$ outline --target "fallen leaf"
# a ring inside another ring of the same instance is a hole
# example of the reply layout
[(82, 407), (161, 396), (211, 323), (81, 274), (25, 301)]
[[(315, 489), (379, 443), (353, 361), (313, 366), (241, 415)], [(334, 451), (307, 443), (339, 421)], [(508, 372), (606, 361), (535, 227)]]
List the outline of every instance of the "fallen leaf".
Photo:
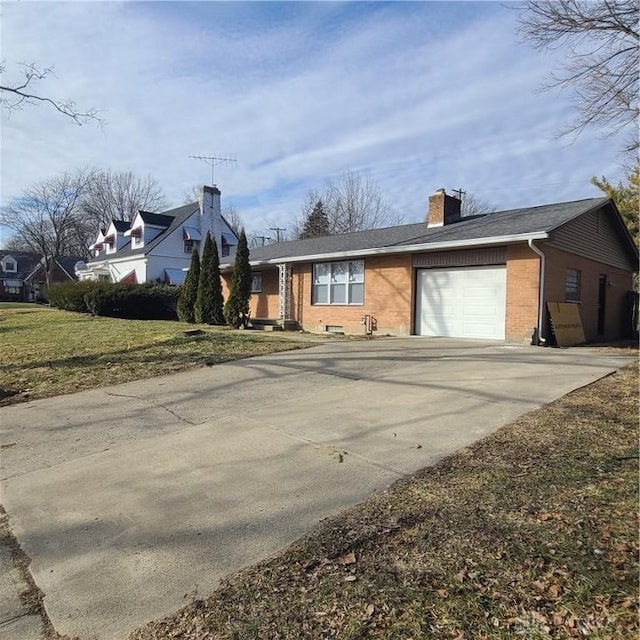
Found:
[(366, 608), (365, 609), (365, 616), (366, 618), (370, 618), (373, 615), (375, 608), (373, 604), (368, 604)]
[(346, 582), (352, 582), (356, 581), (357, 577), (354, 575), (349, 575), (344, 578), (345, 583)]
[(344, 566), (350, 565), (356, 563), (356, 557), (354, 553), (355, 552), (350, 552), (348, 553), (337, 560), (337, 563)]

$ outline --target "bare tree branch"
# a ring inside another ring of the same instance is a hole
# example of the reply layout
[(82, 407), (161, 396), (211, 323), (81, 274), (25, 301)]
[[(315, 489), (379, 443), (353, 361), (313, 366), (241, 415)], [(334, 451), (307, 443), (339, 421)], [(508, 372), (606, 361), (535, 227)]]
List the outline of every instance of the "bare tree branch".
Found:
[(576, 120), (562, 133), (578, 135), (587, 127), (598, 125), (604, 127), (606, 135), (612, 135), (628, 127), (632, 131), (625, 152), (636, 152), (639, 146), (637, 122), (639, 114), (638, 91), (638, 67), (640, 60), (639, 6), (635, 0), (603, 0), (595, 1), (565, 0), (527, 0), (520, 21), (519, 31), (523, 39), (539, 50), (554, 50), (568, 46), (568, 56), (564, 71), (554, 74), (544, 89), (558, 88), (569, 91), (577, 112)]
[[(105, 125), (105, 120), (100, 117), (97, 109), (80, 110), (72, 100), (60, 101), (36, 92), (32, 88), (40, 81), (54, 75), (52, 68), (39, 68), (33, 63), (18, 63), (22, 70), (22, 77), (20, 81), (6, 84), (0, 84), (0, 105), (9, 112), (21, 110), (27, 105), (36, 105), (40, 103), (48, 104), (78, 125), (94, 122), (100, 126)], [(0, 66), (0, 75), (6, 73), (6, 66), (4, 62)]]
[(48, 282), (57, 257), (71, 253), (70, 246), (74, 241), (77, 226), (82, 217), (80, 201), (87, 187), (90, 174), (85, 169), (74, 173), (65, 173), (59, 176), (39, 182), (25, 190), (21, 196), (15, 198), (5, 207), (0, 210), (0, 223), (13, 230), (23, 243), (42, 256)]

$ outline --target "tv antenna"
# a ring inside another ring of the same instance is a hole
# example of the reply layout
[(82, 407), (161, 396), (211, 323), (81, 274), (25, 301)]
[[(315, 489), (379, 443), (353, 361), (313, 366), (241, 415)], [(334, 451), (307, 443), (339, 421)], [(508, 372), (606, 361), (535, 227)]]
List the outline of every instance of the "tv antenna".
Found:
[(189, 159), (195, 159), (200, 160), (204, 162), (211, 167), (211, 186), (216, 186), (214, 176), (214, 171), (215, 167), (221, 164), (226, 163), (237, 162), (237, 160), (233, 158), (223, 157), (209, 156), (193, 155), (189, 155)]

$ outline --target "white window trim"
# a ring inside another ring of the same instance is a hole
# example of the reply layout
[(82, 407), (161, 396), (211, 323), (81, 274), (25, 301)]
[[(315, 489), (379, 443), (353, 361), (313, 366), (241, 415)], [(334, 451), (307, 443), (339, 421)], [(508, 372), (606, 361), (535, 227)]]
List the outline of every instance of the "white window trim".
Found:
[[(5, 259), (2, 264), (3, 266), (3, 270), (8, 273), (17, 273), (17, 261), (13, 260), (7, 260)], [(13, 265), (13, 268), (9, 268), (9, 265)]]
[[(252, 275), (251, 285), (251, 289), (250, 294), (258, 293), (263, 293), (263, 276), (262, 272), (254, 272), (250, 275)], [(259, 288), (257, 287), (254, 288), (254, 278), (259, 280)]]
[[(329, 262), (324, 262), (314, 263), (312, 267), (312, 285), (311, 290), (312, 300), (311, 302), (312, 306), (351, 306), (360, 307), (364, 306), (365, 269), (364, 259), (357, 260), (348, 260)], [(317, 302), (315, 299), (315, 294), (316, 278), (315, 274), (317, 265), (327, 265), (331, 268), (336, 264), (347, 264), (347, 279), (345, 282), (333, 283), (330, 276), (327, 286), (327, 302)], [(334, 284), (345, 285), (345, 294), (346, 302), (331, 302), (331, 289)], [(362, 281), (350, 281), (348, 277), (350, 263), (361, 263), (362, 267)], [(352, 302), (349, 300), (350, 290), (350, 284), (362, 284), (363, 289), (362, 296), (362, 302)]]

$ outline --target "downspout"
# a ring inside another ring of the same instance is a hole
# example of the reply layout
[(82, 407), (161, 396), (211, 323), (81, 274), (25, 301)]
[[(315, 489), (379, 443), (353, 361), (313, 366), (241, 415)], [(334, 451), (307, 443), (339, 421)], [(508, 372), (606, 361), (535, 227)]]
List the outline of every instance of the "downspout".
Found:
[(533, 239), (528, 239), (528, 245), (541, 259), (540, 267), (539, 298), (539, 302), (538, 323), (537, 328), (538, 344), (546, 345), (546, 339), (542, 334), (543, 329), (544, 307), (545, 270), (546, 261), (545, 254), (537, 247), (533, 243)]

